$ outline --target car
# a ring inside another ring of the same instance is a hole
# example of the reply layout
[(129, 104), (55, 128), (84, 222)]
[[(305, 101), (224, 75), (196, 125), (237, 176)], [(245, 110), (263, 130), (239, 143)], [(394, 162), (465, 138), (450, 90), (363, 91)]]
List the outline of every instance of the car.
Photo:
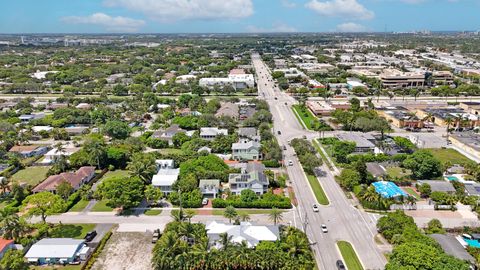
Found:
[(280, 135), (281, 135), (281, 131), (277, 131), (277, 134)]
[(337, 260), (336, 263), (337, 269), (340, 270), (345, 270), (346, 268), (344, 264), (341, 260)]
[(160, 232), (158, 229), (154, 231), (152, 237), (152, 243), (154, 244), (159, 240), (160, 236)]
[(276, 97), (273, 99), (278, 100), (278, 98)]
[(97, 233), (94, 229), (94, 231), (89, 232), (86, 234), (84, 240), (85, 238), (85, 242), (89, 242), (93, 240), (97, 234)]
[(286, 101), (285, 104), (286, 105), (288, 105)]
[(289, 166), (293, 166), (293, 161), (291, 160), (289, 160), (288, 163)]
[(208, 198), (204, 198), (202, 201), (202, 205), (207, 205), (209, 201)]
[(314, 212), (319, 212), (319, 209), (317, 205), (315, 204), (314, 203), (312, 207)]
[(287, 150), (287, 148), (284, 144), (283, 149), (283, 150)]
[(328, 231), (327, 226), (324, 224), (322, 224), (321, 227), (321, 229), (323, 233), (327, 233)]

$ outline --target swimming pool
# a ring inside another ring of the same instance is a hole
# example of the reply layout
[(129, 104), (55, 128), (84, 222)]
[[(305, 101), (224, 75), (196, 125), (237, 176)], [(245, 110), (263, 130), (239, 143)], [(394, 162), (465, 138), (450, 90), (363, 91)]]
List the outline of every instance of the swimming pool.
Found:
[(469, 246), (477, 248), (480, 248), (480, 242), (477, 240), (465, 238), (462, 239), (469, 245)]
[(452, 181), (459, 181), (459, 179), (455, 176), (447, 176), (447, 178), (446, 176), (447, 180)]

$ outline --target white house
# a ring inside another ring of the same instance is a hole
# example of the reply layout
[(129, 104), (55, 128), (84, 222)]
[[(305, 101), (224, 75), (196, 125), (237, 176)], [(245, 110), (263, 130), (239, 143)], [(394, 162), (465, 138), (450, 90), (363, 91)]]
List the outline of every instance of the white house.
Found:
[(73, 261), (85, 260), (89, 252), (89, 248), (85, 246), (84, 241), (80, 239), (64, 238), (45, 238), (32, 245), (24, 257), (31, 263), (40, 264), (61, 264), (75, 262)]
[(152, 181), (152, 185), (159, 188), (162, 192), (167, 194), (173, 192), (172, 186), (177, 180), (181, 169), (174, 169), (174, 160), (156, 160), (155, 162), (157, 166), (157, 170), (158, 170), (157, 174), (153, 176)]
[(55, 148), (50, 150), (44, 155), (44, 159), (39, 163), (49, 164), (53, 163), (61, 156), (69, 157), (70, 156), (74, 153), (79, 151), (81, 149), (79, 148), (66, 148), (59, 152), (58, 149)]
[(247, 222), (241, 222), (240, 225), (233, 225), (215, 221), (212, 221), (206, 224), (207, 235), (209, 238), (210, 243), (218, 249), (221, 248), (221, 244), (219, 242), (221, 233), (226, 233), (230, 236), (232, 236), (231, 242), (241, 244), (244, 240), (249, 248), (253, 248), (257, 246), (261, 241), (269, 241), (274, 242), (280, 239), (279, 228), (278, 226), (269, 226), (253, 225)]
[(205, 127), (200, 129), (200, 138), (206, 140), (214, 140), (217, 136), (222, 135), (228, 136), (228, 130), (226, 129), (220, 129), (216, 127)]

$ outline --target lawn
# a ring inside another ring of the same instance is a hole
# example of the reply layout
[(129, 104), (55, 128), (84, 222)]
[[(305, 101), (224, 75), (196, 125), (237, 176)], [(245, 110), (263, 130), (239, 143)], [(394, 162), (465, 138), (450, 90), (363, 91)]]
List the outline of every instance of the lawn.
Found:
[(405, 169), (400, 167), (387, 167), (386, 170), (387, 174), (391, 177), (395, 177), (400, 178), (402, 177), (411, 175), (411, 171), (409, 169)]
[(180, 149), (169, 148), (165, 148), (163, 149), (159, 149), (158, 152), (165, 155), (174, 155), (181, 154), (184, 152)]
[(92, 208), (91, 211), (94, 212), (110, 212), (114, 210), (114, 209), (106, 205), (107, 201), (100, 200), (102, 201), (98, 201)]
[(129, 171), (125, 170), (115, 170), (113, 171), (109, 171), (102, 177), (104, 178), (119, 177), (125, 177), (129, 176)]
[(412, 188), (407, 187), (403, 189), (409, 194), (417, 199), (420, 199), (419, 193), (418, 195)]
[(303, 111), (300, 105), (293, 105), (292, 107), (295, 112), (296, 110), (297, 114), (296, 115), (298, 120), (298, 116), (299, 116), (305, 125), (307, 129), (311, 130), (312, 128), (311, 124), (314, 120), (318, 119), (311, 113), (311, 111), (306, 108)]
[(83, 239), (87, 233), (95, 229), (96, 225), (97, 224), (59, 224), (49, 230), (49, 237), (54, 238), (68, 238)]
[(310, 185), (319, 204), (320, 203), (322, 205), (328, 205), (329, 203), (328, 199), (322, 187), (319, 182), (319, 180), (315, 176), (307, 174), (307, 178)]
[(70, 208), (69, 212), (80, 212), (87, 206), (89, 202), (88, 200), (83, 200), (83, 199), (79, 201), (71, 208)]
[(349, 270), (363, 270), (363, 267), (355, 251), (350, 243), (345, 241), (339, 241), (338, 240), (337, 245), (340, 251), (346, 265)]
[(14, 182), (21, 183), (25, 183), (34, 187), (47, 178), (47, 173), (50, 168), (49, 166), (31, 166), (33, 167), (28, 167), (19, 171), (12, 176), (13, 183)]
[(161, 209), (149, 209), (145, 211), (144, 214), (148, 216), (154, 216), (159, 215), (163, 212), (162, 211)]
[(454, 149), (447, 148), (443, 149), (444, 148), (440, 148), (438, 149), (425, 149), (428, 150), (431, 154), (432, 152), (433, 156), (440, 160), (443, 164), (447, 162), (449, 162), (452, 164), (461, 164), (472, 163), (473, 161), (468, 158)]
[(82, 269), (82, 265), (67, 265), (63, 266), (60, 265), (56, 266), (30, 266), (29, 270), (30, 269), (37, 270), (80, 270)]

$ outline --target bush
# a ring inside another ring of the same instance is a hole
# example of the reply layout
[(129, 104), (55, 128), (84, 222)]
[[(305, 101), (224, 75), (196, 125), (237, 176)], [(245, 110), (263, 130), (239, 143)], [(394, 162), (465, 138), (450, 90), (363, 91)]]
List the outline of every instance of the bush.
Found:
[(68, 198), (66, 202), (66, 211), (67, 211), (77, 203), (81, 198), (80, 193), (79, 191), (75, 191), (77, 192), (72, 193)]
[(265, 160), (262, 162), (265, 167), (276, 168), (280, 167), (280, 163), (276, 160)]
[(236, 208), (258, 208), (269, 209), (273, 208), (286, 209), (292, 208), (290, 198), (280, 195), (276, 195), (272, 193), (266, 193), (258, 199), (251, 201), (246, 201), (241, 199), (241, 196), (232, 196), (226, 199), (217, 198), (212, 201), (212, 206), (215, 208), (225, 208), (228, 206), (232, 206)]
[(147, 145), (152, 148), (155, 149), (159, 149), (166, 148), (169, 146), (168, 141), (161, 139), (150, 137), (151, 138), (147, 139)]
[(97, 247), (90, 257), (88, 261), (84, 266), (82, 269), (83, 270), (88, 270), (92, 268), (96, 260), (101, 253), (103, 249), (110, 237), (111, 237), (112, 233), (111, 231), (108, 231), (102, 239)]

